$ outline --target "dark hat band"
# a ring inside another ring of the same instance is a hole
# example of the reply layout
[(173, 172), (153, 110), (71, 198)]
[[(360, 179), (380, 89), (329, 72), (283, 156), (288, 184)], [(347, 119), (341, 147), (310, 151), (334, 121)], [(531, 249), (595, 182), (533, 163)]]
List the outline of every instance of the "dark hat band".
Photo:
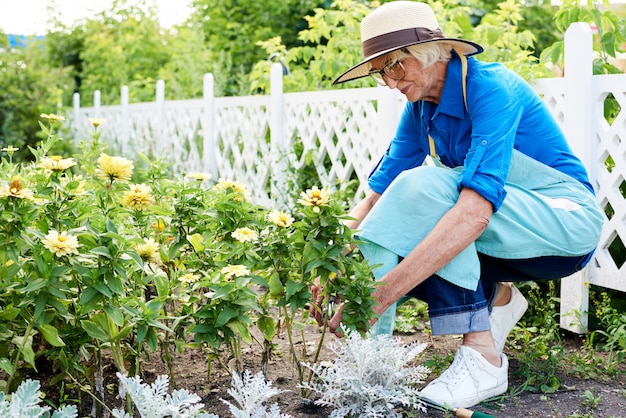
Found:
[(419, 27), (415, 28), (409, 28), (383, 34), (362, 42), (363, 56), (368, 57), (383, 51), (400, 47), (411, 44), (415, 44), (428, 41), (439, 38), (444, 38), (443, 32), (438, 28), (433, 30), (425, 27)]

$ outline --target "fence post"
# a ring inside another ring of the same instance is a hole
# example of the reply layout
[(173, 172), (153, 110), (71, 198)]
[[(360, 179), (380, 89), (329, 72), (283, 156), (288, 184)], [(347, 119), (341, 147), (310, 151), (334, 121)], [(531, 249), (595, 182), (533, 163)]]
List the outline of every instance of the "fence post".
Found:
[(96, 118), (100, 118), (101, 106), (101, 93), (99, 90), (95, 90), (94, 93), (94, 114), (92, 117)]
[(81, 127), (80, 114), (80, 95), (77, 91), (73, 95), (73, 108), (74, 130), (74, 140), (77, 145), (78, 143), (78, 139), (82, 133)]
[(130, 124), (129, 101), (129, 93), (128, 86), (121, 86), (121, 116), (122, 122), (120, 140), (120, 151), (121, 155), (127, 155), (126, 152), (129, 151), (130, 145)]
[(166, 142), (166, 123), (165, 100), (165, 91), (164, 80), (157, 80), (156, 87), (156, 105), (157, 109), (156, 116), (157, 120), (156, 121), (157, 136), (156, 151), (155, 156), (159, 156), (163, 154), (164, 146)]
[(286, 167), (284, 154), (286, 147), (284, 135), (285, 129), (284, 124), (286, 123), (285, 116), (283, 88), (283, 66), (279, 63), (272, 63), (270, 71), (270, 139), (271, 155), (270, 159), (271, 193), (270, 199), (275, 200), (275, 204), (280, 208), (285, 201), (284, 194), (286, 192), (280, 185), (284, 184), (285, 169)]
[[(593, 54), (592, 33), (588, 23), (577, 22), (570, 25), (565, 34), (564, 57), (564, 132), (568, 141), (574, 152), (581, 160), (593, 179), (594, 163), (593, 134), (594, 108), (592, 100)], [(574, 332), (581, 333), (585, 331), (588, 325), (589, 289), (587, 278), (588, 268), (584, 270), (561, 280), (560, 327)]]
[(203, 165), (207, 171), (211, 175), (213, 179), (217, 180), (219, 174), (216, 155), (217, 151), (216, 138), (217, 129), (215, 123), (216, 117), (216, 113), (214, 91), (214, 76), (210, 73), (206, 73), (203, 79), (203, 114), (201, 123), (203, 135)]

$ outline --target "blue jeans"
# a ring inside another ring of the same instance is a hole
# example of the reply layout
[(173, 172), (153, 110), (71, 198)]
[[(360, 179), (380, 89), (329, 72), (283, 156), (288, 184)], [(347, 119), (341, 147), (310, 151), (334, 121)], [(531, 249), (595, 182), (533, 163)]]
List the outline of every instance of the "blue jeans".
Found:
[[(413, 289), (397, 303), (401, 303), (411, 297), (427, 302), (433, 335), (461, 334), (490, 330), (489, 317), (492, 302), (497, 292), (497, 282), (510, 282), (552, 280), (562, 278), (582, 269), (591, 255), (572, 257), (549, 256), (526, 259), (501, 259), (478, 253), (481, 269), (481, 277), (476, 291), (465, 289), (434, 275)], [(392, 334), (395, 320), (395, 303), (382, 315), (372, 329), (371, 334)], [(391, 255), (377, 273), (386, 272), (401, 261), (401, 257)]]

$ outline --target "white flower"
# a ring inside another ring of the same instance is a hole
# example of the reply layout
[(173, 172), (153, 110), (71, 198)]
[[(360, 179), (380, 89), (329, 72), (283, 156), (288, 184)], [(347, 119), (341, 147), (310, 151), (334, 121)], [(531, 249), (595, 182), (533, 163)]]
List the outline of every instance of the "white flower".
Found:
[(51, 230), (42, 240), (42, 242), (46, 248), (58, 257), (60, 257), (71, 254), (78, 254), (79, 243), (76, 237), (68, 234), (65, 230), (59, 234), (56, 230)]
[(239, 228), (230, 234), (233, 238), (240, 242), (250, 242), (258, 240), (258, 233), (250, 228), (244, 227), (243, 228)]

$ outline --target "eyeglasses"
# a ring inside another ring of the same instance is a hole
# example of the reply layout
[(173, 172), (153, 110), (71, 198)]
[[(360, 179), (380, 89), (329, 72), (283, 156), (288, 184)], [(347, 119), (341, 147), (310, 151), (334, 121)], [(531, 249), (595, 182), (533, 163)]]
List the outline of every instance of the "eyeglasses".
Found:
[(401, 61), (402, 60), (396, 60), (386, 65), (380, 70), (371, 70), (368, 74), (376, 83), (382, 86), (388, 86), (384, 78), (385, 76), (393, 80), (400, 80), (404, 78), (406, 74), (405, 69)]

